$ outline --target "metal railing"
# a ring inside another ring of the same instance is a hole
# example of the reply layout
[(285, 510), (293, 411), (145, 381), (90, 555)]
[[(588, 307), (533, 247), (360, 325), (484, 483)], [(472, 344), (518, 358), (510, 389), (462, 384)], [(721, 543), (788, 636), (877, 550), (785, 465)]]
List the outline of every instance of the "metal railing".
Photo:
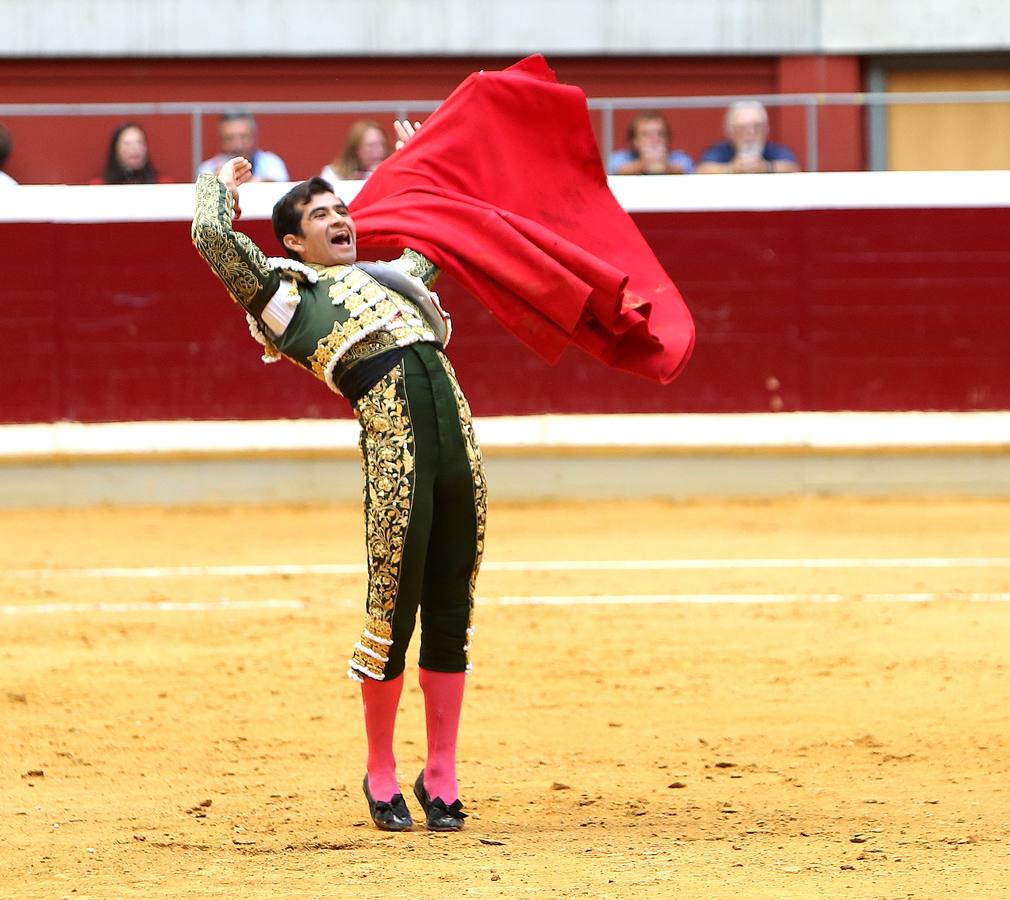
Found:
[(601, 141), (604, 147), (604, 159), (612, 152), (614, 142), (613, 111), (649, 108), (665, 110), (725, 108), (729, 103), (739, 99), (757, 100), (767, 107), (801, 107), (805, 113), (805, 129), (806, 171), (816, 172), (819, 168), (819, 109), (828, 106), (846, 106), (869, 109), (900, 105), (917, 105), (1010, 104), (1010, 90), (990, 90), (984, 91), (906, 92), (863, 92), (758, 94), (733, 96), (591, 98), (588, 102), (590, 109), (601, 111), (603, 120)]
[[(1010, 90), (983, 91), (810, 93), (689, 96), (665, 96), (588, 98), (589, 110), (600, 112), (602, 121), (601, 147), (603, 158), (608, 158), (614, 148), (614, 113), (619, 110), (641, 110), (724, 109), (730, 102), (741, 99), (754, 100), (773, 108), (802, 108), (805, 114), (806, 170), (819, 171), (819, 109), (830, 106), (846, 106), (875, 110), (897, 105), (1010, 104)], [(204, 157), (202, 134), (204, 115), (218, 115), (237, 106), (235, 102), (182, 102), (157, 103), (0, 104), (0, 118), (34, 116), (114, 116), (131, 117), (168, 115), (189, 117), (192, 166), (194, 173)], [(255, 115), (285, 114), (330, 115), (358, 115), (388, 113), (399, 119), (408, 118), (410, 113), (429, 113), (438, 107), (442, 101), (397, 99), (372, 101), (278, 101), (241, 103), (241, 107)]]

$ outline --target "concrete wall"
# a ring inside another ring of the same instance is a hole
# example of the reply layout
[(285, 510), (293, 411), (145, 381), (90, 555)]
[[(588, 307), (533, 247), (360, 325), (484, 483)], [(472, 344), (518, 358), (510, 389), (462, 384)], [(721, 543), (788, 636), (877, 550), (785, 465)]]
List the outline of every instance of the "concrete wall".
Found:
[[(819, 413), (732, 415), (563, 416), (479, 418), (475, 421), (495, 501), (533, 502), (551, 499), (661, 497), (673, 499), (812, 495), (1010, 497), (1010, 412), (988, 413)], [(355, 421), (281, 420), (269, 422), (140, 422), (91, 425), (68, 423), (0, 427), (0, 509), (108, 505), (355, 502), (361, 498), (361, 477)]]
[(524, 54), (534, 50), (555, 54), (757, 54), (968, 51), (1010, 49), (1010, 22), (1004, 0), (656, 0), (392, 0), (284, 0), (172, 0), (4, 0), (0, 5), (0, 55), (22, 57), (73, 55), (86, 56), (328, 55), (340, 53), (406, 55), (429, 54)]

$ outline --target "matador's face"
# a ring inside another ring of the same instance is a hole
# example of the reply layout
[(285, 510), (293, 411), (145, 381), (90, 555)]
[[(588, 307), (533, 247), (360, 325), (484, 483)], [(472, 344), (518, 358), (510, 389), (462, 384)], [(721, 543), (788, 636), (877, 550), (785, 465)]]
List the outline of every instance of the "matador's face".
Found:
[(299, 235), (285, 235), (283, 243), (288, 247), (296, 251), (304, 262), (327, 266), (353, 264), (356, 259), (356, 228), (345, 203), (331, 192), (314, 195), (302, 208)]

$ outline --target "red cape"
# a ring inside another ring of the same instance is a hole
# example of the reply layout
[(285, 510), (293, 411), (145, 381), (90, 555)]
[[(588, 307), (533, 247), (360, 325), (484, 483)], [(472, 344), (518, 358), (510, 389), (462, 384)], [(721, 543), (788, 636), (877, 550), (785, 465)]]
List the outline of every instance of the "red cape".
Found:
[(694, 345), (694, 325), (680, 295), (633, 222), (609, 190), (581, 89), (559, 83), (542, 56), (532, 56), (502, 71), (475, 73), (468, 77), (426, 121), (422, 130), (375, 171), (350, 206), (357, 226), (359, 250), (409, 246), (428, 257), (478, 298), (507, 329), (553, 364), (571, 342), (612, 366), (667, 383), (683, 369)]

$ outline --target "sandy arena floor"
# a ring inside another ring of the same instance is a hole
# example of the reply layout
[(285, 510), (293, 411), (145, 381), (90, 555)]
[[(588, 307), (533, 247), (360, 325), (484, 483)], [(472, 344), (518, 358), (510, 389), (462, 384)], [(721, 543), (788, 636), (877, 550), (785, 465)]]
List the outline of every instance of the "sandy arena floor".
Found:
[[(493, 505), (460, 747), (462, 795), (472, 816), (461, 834), (384, 834), (371, 827), (360, 788), (364, 755), (357, 686), (345, 679), (346, 659), (362, 623), (362, 525), (356, 507), (3, 512), (0, 524), (0, 896), (49, 898), (176, 897), (365, 897), (1003, 898), (1009, 895), (1010, 741), (1010, 502), (804, 500), (756, 503)], [(405, 789), (423, 763), (423, 720), (415, 664), (409, 670), (396, 744)], [(349, 564), (326, 574), (310, 566)]]

